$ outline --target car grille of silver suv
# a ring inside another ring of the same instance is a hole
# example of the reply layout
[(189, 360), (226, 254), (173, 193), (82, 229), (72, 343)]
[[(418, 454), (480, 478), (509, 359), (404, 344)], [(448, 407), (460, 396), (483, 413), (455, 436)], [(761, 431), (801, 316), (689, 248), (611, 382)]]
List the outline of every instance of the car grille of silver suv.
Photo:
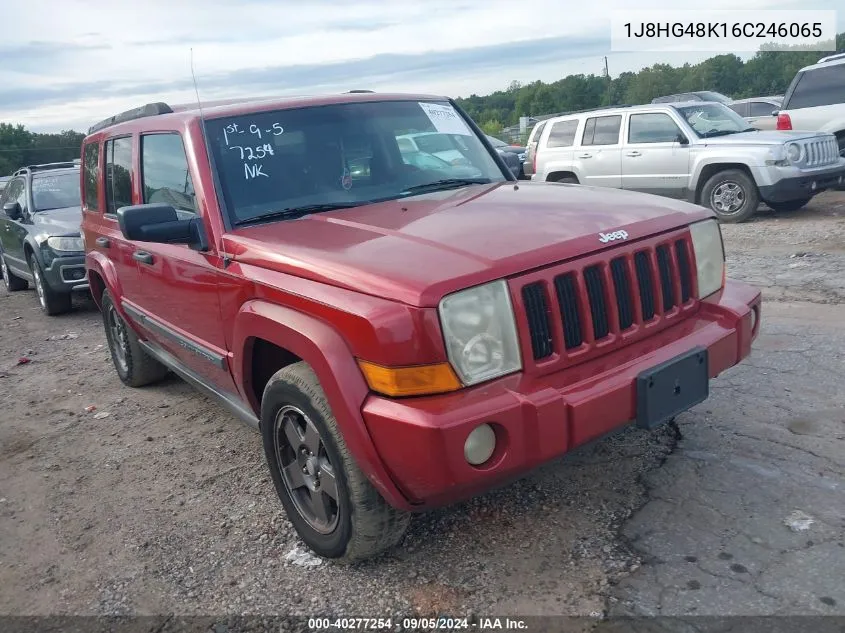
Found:
[(838, 145), (834, 137), (828, 139), (804, 141), (805, 159), (805, 163), (807, 167), (819, 167), (836, 163), (839, 158), (839, 152)]
[(524, 357), (527, 371), (549, 369), (578, 360), (586, 360), (654, 333), (694, 312), (696, 308), (694, 259), (688, 230), (681, 230), (617, 247), (588, 257), (528, 274), (512, 281), (518, 324), (522, 333), (527, 335)]

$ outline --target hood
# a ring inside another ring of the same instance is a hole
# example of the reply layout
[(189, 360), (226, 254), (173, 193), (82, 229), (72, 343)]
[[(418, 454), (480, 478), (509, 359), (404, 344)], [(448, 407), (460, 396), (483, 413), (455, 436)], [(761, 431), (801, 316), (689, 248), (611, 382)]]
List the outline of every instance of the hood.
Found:
[(699, 139), (697, 144), (722, 146), (723, 145), (780, 145), (787, 142), (802, 139), (806, 139), (819, 136), (826, 137), (831, 135), (823, 133), (814, 132), (763, 130), (754, 132), (745, 132), (723, 136)]
[(435, 306), (447, 293), (604, 249), (619, 242), (601, 243), (598, 234), (625, 229), (629, 241), (665, 231), (714, 214), (707, 209), (667, 198), (612, 189), (551, 183), (505, 182), (463, 188), (260, 225), (239, 229), (224, 236), (223, 249), (250, 274), (249, 266), (286, 273), (417, 306)]
[(52, 236), (79, 235), (82, 218), (81, 207), (70, 207), (66, 208), (54, 209), (37, 212), (33, 216), (33, 228), (36, 233)]

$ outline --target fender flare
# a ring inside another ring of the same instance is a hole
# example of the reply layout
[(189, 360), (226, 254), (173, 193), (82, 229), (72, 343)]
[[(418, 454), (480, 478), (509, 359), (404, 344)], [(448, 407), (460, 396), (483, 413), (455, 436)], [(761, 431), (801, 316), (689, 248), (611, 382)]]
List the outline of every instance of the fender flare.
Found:
[[(112, 296), (116, 310), (127, 323), (134, 325), (134, 322), (125, 314), (120, 300), (122, 296), (122, 287), (118, 276), (112, 261), (102, 253), (95, 251), (89, 251), (86, 255), (85, 261), (86, 269), (89, 275), (92, 271), (98, 275), (103, 281), (105, 288)], [(100, 308), (101, 306), (101, 300), (92, 293), (92, 296)]]
[(327, 323), (309, 315), (275, 304), (260, 300), (250, 300), (241, 307), (234, 320), (232, 350), (236, 353), (232, 365), (234, 381), (260, 419), (260, 404), (254, 396), (251, 380), (253, 344), (258, 337), (289, 351), (308, 363), (315, 373), (325, 393), (349, 449), (362, 471), (390, 505), (407, 510), (412, 508), (390, 477), (380, 458), (361, 414), (363, 404), (369, 394), (369, 389), (351, 352), (342, 336)]

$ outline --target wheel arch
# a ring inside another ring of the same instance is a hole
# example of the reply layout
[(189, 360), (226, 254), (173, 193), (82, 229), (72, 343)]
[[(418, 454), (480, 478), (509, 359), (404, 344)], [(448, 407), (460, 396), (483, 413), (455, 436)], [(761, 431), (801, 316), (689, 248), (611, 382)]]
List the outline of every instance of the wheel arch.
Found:
[[(261, 418), (261, 404), (258, 391), (263, 392), (264, 375), (276, 364), (280, 368), (293, 362), (305, 361), (314, 372), (327, 398), (348, 447), (362, 471), (390, 504), (400, 509), (410, 509), (410, 505), (389, 476), (380, 458), (361, 414), (362, 407), (369, 394), (369, 389), (353, 355), (341, 334), (324, 321), (292, 309), (260, 300), (252, 300), (243, 305), (234, 320), (232, 347), (235, 353), (232, 369), (234, 378), (239, 390), (254, 412)], [(280, 357), (269, 363), (255, 357), (262, 353), (278, 353)]]

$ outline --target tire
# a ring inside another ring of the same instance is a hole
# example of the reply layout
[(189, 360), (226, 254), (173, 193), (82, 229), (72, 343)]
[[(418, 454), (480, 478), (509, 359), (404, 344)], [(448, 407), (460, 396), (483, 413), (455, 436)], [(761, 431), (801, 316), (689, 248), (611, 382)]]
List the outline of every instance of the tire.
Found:
[(20, 291), (28, 288), (28, 282), (25, 280), (14, 275), (8, 268), (5, 261), (5, 257), (0, 252), (0, 270), (5, 288), (10, 292)]
[(264, 449), (274, 486), (292, 524), (303, 541), (318, 555), (337, 562), (348, 563), (373, 557), (392, 547), (400, 541), (409, 525), (410, 514), (391, 507), (369, 481), (354, 461), (316, 376), (307, 363), (299, 362), (277, 371), (266, 384), (261, 403), (261, 424)]
[(555, 182), (563, 184), (580, 184), (576, 176), (564, 176), (551, 181), (551, 182)]
[(72, 300), (70, 292), (59, 292), (50, 287), (49, 283), (45, 280), (42, 268), (34, 255), (30, 255), (29, 260), (30, 269), (34, 278), (34, 284), (42, 311), (49, 316), (59, 315), (70, 311), (72, 306)]
[(806, 205), (810, 201), (810, 197), (805, 199), (794, 200), (783, 202), (767, 202), (766, 204), (773, 210), (777, 212), (786, 212), (797, 211)]
[(169, 372), (168, 368), (147, 354), (139, 344), (137, 335), (118, 312), (108, 291), (104, 291), (101, 301), (103, 319), (107, 342), (114, 366), (121, 381), (129, 387), (141, 387), (162, 380)]
[[(755, 213), (760, 202), (760, 196), (756, 184), (745, 172), (737, 169), (728, 169), (717, 173), (707, 180), (702, 190), (701, 197), (701, 204), (712, 209), (722, 223), (738, 223), (746, 221)], [(733, 206), (738, 202), (739, 206)]]

